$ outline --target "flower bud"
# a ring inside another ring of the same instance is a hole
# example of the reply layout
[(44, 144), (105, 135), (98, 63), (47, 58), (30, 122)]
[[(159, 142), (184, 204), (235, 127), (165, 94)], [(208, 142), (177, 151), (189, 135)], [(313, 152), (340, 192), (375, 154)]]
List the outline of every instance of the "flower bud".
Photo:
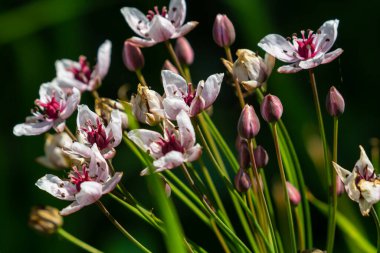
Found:
[(261, 145), (258, 145), (254, 151), (254, 156), (257, 169), (258, 168), (263, 168), (267, 165), (269, 160), (267, 152)]
[(35, 230), (42, 233), (47, 234), (52, 234), (56, 232), (58, 228), (59, 228), (63, 225), (63, 221), (62, 217), (59, 213), (59, 210), (53, 207), (47, 206), (36, 206), (32, 207), (29, 219), (29, 225)]
[(251, 91), (255, 88), (262, 86), (263, 84), (268, 78), (270, 74), (271, 70), (264, 61), (261, 57), (252, 51), (247, 49), (239, 49), (236, 54), (238, 58), (234, 63), (232, 70), (234, 78), (238, 80), (247, 91)]
[(46, 137), (44, 147), (45, 156), (37, 157), (36, 161), (40, 164), (48, 168), (53, 169), (62, 169), (66, 168), (70, 166), (70, 158), (67, 154), (63, 152), (62, 148), (72, 143), (72, 139), (65, 132), (57, 134), (45, 134)]
[(107, 126), (111, 118), (111, 114), (113, 110), (119, 110), (122, 122), (122, 128), (127, 130), (128, 126), (128, 118), (125, 112), (125, 108), (123, 104), (117, 101), (107, 98), (102, 98), (104, 97), (100, 98), (95, 99), (95, 111), (103, 120)]
[(249, 176), (244, 170), (245, 169), (240, 168), (237, 173), (234, 179), (235, 188), (240, 192), (244, 192), (248, 191), (251, 186), (251, 182)]
[(341, 116), (339, 115), (343, 114), (345, 107), (345, 103), (344, 99), (337, 89), (333, 86), (332, 86), (329, 91), (326, 97), (326, 108), (329, 114), (334, 117)]
[(261, 114), (265, 121), (269, 123), (278, 121), (281, 117), (283, 112), (283, 108), (282, 104), (280, 100), (277, 96), (271, 95), (270, 94), (265, 96), (263, 101), (261, 105)]
[(132, 43), (127, 40), (126, 40), (124, 44), (123, 55), (123, 60), (125, 65), (129, 71), (133, 71), (133, 72), (144, 67), (145, 60), (140, 48), (136, 46)]
[(168, 60), (165, 60), (164, 64), (163, 65), (162, 70), (169, 70), (175, 73), (175, 74), (179, 74), (179, 72), (177, 68)]
[(260, 123), (253, 106), (247, 105), (246, 104), (241, 113), (238, 124), (238, 132), (241, 138), (247, 139), (251, 139), (255, 137), (258, 133), (260, 129)]
[(344, 185), (343, 183), (339, 177), (339, 176), (336, 175), (336, 192), (337, 196), (341, 196), (345, 191)]
[(139, 122), (147, 124), (152, 126), (157, 124), (163, 120), (164, 118), (162, 98), (158, 93), (153, 90), (151, 90), (147, 87), (140, 85), (138, 87), (138, 91), (136, 95), (132, 96), (131, 101), (132, 107), (132, 111), (135, 116)]
[(240, 143), (238, 151), (239, 155), (239, 162), (240, 168), (244, 169), (248, 169), (246, 168), (250, 167), (250, 156), (247, 143), (244, 140)]
[(215, 19), (213, 27), (213, 38), (216, 44), (221, 47), (228, 47), (234, 43), (235, 39), (235, 30), (233, 25), (226, 15), (218, 14)]
[(301, 196), (299, 192), (290, 182), (286, 182), (286, 186), (289, 197), (289, 199), (292, 204), (292, 205), (296, 206), (300, 203), (301, 199)]
[(184, 37), (179, 37), (176, 42), (175, 49), (175, 53), (177, 56), (179, 61), (183, 64), (190, 65), (193, 63), (194, 59), (194, 52), (190, 44), (186, 38)]

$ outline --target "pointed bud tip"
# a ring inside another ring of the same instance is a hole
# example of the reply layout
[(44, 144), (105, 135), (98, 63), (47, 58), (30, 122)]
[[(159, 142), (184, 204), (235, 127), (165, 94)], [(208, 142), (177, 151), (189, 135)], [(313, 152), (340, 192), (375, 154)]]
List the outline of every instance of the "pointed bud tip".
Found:
[(336, 117), (339, 116), (344, 113), (345, 106), (345, 102), (343, 97), (337, 89), (333, 86), (332, 86), (329, 91), (326, 97), (326, 108), (328, 112), (332, 117)]
[(265, 121), (269, 122), (270, 123), (278, 121), (281, 117), (283, 112), (283, 107), (281, 102), (279, 98), (276, 96), (270, 94), (265, 96), (263, 101), (261, 105), (261, 114)]
[(123, 60), (125, 65), (129, 71), (133, 71), (133, 72), (144, 67), (145, 62), (144, 57), (141, 51), (141, 49), (134, 44), (127, 40), (126, 40), (124, 44), (123, 53)]
[(249, 105), (245, 105), (241, 113), (238, 124), (238, 132), (241, 138), (247, 139), (251, 139), (255, 137), (258, 133), (260, 129), (260, 123), (256, 113), (253, 107)]
[(212, 34), (213, 34), (213, 38), (216, 44), (221, 47), (228, 47), (234, 43), (235, 39), (235, 31), (234, 27), (232, 23), (226, 15), (218, 14), (216, 17), (214, 22)]
[(292, 205), (296, 206), (300, 203), (301, 199), (301, 196), (299, 192), (290, 182), (286, 182), (287, 192), (288, 190), (289, 199), (292, 204)]

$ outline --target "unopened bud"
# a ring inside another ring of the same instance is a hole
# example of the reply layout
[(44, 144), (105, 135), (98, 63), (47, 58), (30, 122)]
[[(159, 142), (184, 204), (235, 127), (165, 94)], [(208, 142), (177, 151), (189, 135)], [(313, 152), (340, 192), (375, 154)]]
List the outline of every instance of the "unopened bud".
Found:
[(326, 97), (326, 108), (329, 114), (334, 117), (341, 116), (339, 115), (343, 114), (345, 107), (345, 103), (344, 99), (338, 90), (333, 86), (332, 86), (329, 91)]
[(62, 217), (59, 213), (59, 210), (53, 207), (47, 206), (36, 206), (32, 207), (29, 219), (29, 225), (35, 230), (42, 233), (47, 234), (52, 234), (56, 232), (58, 228), (59, 228), (63, 225), (63, 221)]
[(111, 114), (113, 110), (119, 110), (122, 122), (122, 128), (127, 130), (128, 126), (128, 118), (125, 112), (125, 108), (123, 104), (119, 102), (109, 98), (105, 98), (103, 97), (101, 98), (97, 98), (95, 101), (95, 111), (103, 120), (107, 125), (110, 122), (111, 118)]
[(258, 133), (260, 129), (260, 123), (253, 106), (247, 105), (246, 104), (241, 113), (238, 124), (238, 132), (241, 138), (247, 139), (251, 139), (255, 137)]
[(244, 192), (248, 191), (251, 186), (251, 182), (249, 176), (244, 170), (245, 169), (240, 168), (237, 173), (234, 179), (235, 188), (240, 192)]
[(179, 74), (179, 72), (177, 68), (168, 60), (165, 60), (164, 64), (163, 65), (162, 70), (169, 70), (177, 74)]
[(290, 202), (292, 203), (292, 205), (296, 206), (300, 203), (301, 199), (301, 196), (299, 192), (290, 182), (286, 182), (286, 186)]
[(190, 65), (193, 63), (194, 59), (194, 52), (190, 44), (186, 38), (184, 37), (179, 37), (176, 42), (175, 49), (175, 53), (177, 56), (179, 61), (183, 64)]
[(341, 196), (345, 191), (344, 185), (343, 183), (339, 177), (339, 176), (336, 175), (336, 192), (337, 196)]
[(127, 40), (126, 40), (124, 44), (123, 55), (123, 60), (125, 65), (129, 71), (133, 71), (133, 72), (144, 67), (145, 60), (140, 48), (135, 45)]
[(215, 19), (213, 27), (213, 38), (216, 44), (221, 47), (228, 47), (234, 43), (235, 39), (235, 31), (234, 27), (232, 23), (226, 15), (218, 14)]
[(243, 140), (239, 146), (238, 153), (239, 151), (239, 162), (240, 168), (244, 169), (248, 169), (246, 168), (250, 167), (250, 156), (247, 143)]
[(278, 121), (281, 117), (283, 112), (283, 108), (282, 104), (280, 100), (277, 96), (271, 95), (270, 94), (265, 96), (263, 101), (261, 105), (261, 114), (265, 121), (269, 122), (269, 123)]
[(254, 156), (257, 169), (258, 168), (263, 168), (267, 165), (269, 160), (267, 152), (261, 145), (258, 145), (254, 151)]
[(171, 196), (171, 187), (167, 181), (164, 177), (161, 177), (162, 182), (164, 187), (165, 193), (168, 198)]

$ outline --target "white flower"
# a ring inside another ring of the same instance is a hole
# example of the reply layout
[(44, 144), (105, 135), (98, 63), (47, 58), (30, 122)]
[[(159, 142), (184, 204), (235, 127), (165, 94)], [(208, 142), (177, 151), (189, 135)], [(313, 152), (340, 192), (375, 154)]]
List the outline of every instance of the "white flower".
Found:
[(348, 195), (353, 201), (358, 202), (362, 215), (366, 216), (368, 215), (373, 204), (377, 203), (380, 199), (380, 178), (376, 175), (372, 164), (368, 158), (363, 148), (359, 146), (361, 151), (360, 158), (356, 163), (354, 167), (352, 173), (346, 170), (337, 164), (333, 162), (333, 165), (338, 175), (344, 184), (346, 191)]
[(161, 13), (156, 5), (153, 12), (151, 9), (146, 16), (140, 11), (138, 9), (130, 7), (125, 7), (121, 9), (121, 12), (131, 29), (142, 38), (138, 37), (132, 37), (129, 41), (143, 47), (149, 47), (158, 43), (183, 36), (192, 30), (199, 23), (194, 21), (189, 22), (184, 25), (183, 26), (186, 15), (186, 4), (184, 0), (170, 0), (169, 9), (163, 6)]
[(176, 119), (178, 113), (183, 110), (191, 117), (195, 116), (202, 111), (210, 107), (214, 102), (219, 94), (224, 75), (225, 74), (216, 74), (209, 76), (205, 83), (203, 80), (199, 82), (196, 91), (192, 90), (191, 84), (189, 84), (179, 75), (167, 70), (163, 70), (161, 74), (166, 97), (164, 98), (163, 103), (165, 113), (169, 119), (173, 120)]
[(280, 67), (277, 72), (284, 73), (294, 73), (304, 69), (308, 69), (313, 68), (321, 64), (329, 63), (338, 57), (344, 51), (339, 48), (332, 52), (327, 53), (333, 45), (337, 37), (337, 30), (339, 22), (338, 19), (326, 21), (314, 34), (312, 30), (308, 30), (306, 35), (304, 30), (301, 31), (302, 38), (298, 38), (294, 33), (292, 37), (292, 43), (288, 37), (288, 39), (276, 34), (270, 34), (263, 38), (258, 44), (258, 46), (281, 61), (292, 64)]
[(65, 125), (65, 120), (75, 111), (80, 99), (80, 92), (76, 89), (72, 89), (70, 93), (66, 93), (60, 88), (55, 80), (49, 83), (45, 83), (40, 86), (39, 94), (40, 98), (35, 100), (36, 108), (32, 110), (33, 116), (26, 117), (26, 122), (21, 124), (16, 125), (13, 129), (13, 134), (17, 136), (27, 135), (28, 136), (41, 134), (53, 128), (58, 132), (63, 132)]
[(122, 177), (122, 173), (120, 172), (115, 173), (113, 177), (111, 177), (107, 163), (100, 153), (95, 143), (91, 150), (91, 160), (89, 164), (83, 164), (81, 170), (76, 167), (75, 166), (69, 175), (69, 179), (63, 180), (54, 175), (48, 174), (41, 178), (36, 182), (36, 186), (52, 195), (53, 196), (62, 200), (73, 201), (69, 206), (60, 211), (60, 215), (68, 215), (77, 211), (86, 206), (94, 203), (101, 198), (101, 196), (110, 192), (114, 189)]
[[(128, 137), (139, 147), (148, 153), (154, 160), (153, 165), (155, 168), (155, 172), (160, 172), (168, 169), (172, 169), (179, 166), (185, 162), (191, 162), (197, 160), (201, 154), (201, 146), (198, 144), (195, 145), (195, 133), (189, 117), (186, 112), (182, 111), (176, 117), (178, 125), (178, 129), (173, 126), (170, 122), (166, 122), (164, 130), (164, 136), (157, 132), (143, 129), (138, 129), (132, 130), (128, 133)], [(149, 169), (147, 168), (141, 172), (141, 175), (145, 175), (149, 173)]]
[(95, 90), (99, 86), (106, 75), (107, 75), (110, 64), (111, 58), (111, 49), (112, 45), (110, 41), (107, 40), (99, 47), (97, 57), (97, 62), (96, 66), (92, 70), (90, 67), (86, 57), (81, 55), (78, 62), (67, 59), (58, 60), (55, 64), (56, 68), (57, 79), (59, 83), (62, 87), (74, 87), (78, 89), (82, 92), (88, 90), (86, 91), (91, 91)]

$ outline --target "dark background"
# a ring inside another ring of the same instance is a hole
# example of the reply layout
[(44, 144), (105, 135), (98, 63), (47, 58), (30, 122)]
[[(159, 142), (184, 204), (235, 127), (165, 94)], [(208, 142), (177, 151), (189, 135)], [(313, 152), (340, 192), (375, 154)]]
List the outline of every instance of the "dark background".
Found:
[[(75, 59), (83, 53), (94, 64), (98, 47), (106, 38), (113, 42), (111, 69), (99, 91), (102, 96), (115, 98), (120, 85), (128, 83), (134, 92), (137, 82), (135, 75), (125, 69), (121, 57), (123, 41), (134, 34), (118, 10), (124, 6), (135, 6), (145, 13), (155, 5), (168, 5), (167, 1), (119, 1), (51, 0), (29, 1), (0, 0), (0, 93), (2, 105), (0, 125), (1, 231), (0, 252), (82, 252), (80, 249), (55, 236), (48, 237), (37, 234), (26, 225), (31, 205), (47, 204), (62, 208), (69, 203), (57, 200), (33, 186), (37, 179), (50, 172), (36, 163), (35, 158), (43, 154), (44, 137), (16, 137), (12, 135), (12, 126), (23, 121), (32, 107), (41, 83), (52, 80), (55, 75), (54, 63), (56, 59), (66, 58)], [(359, 156), (358, 144), (363, 145), (369, 154), (370, 149), (369, 138), (379, 137), (378, 66), (380, 24), (379, 5), (376, 1), (322, 1), (238, 0), (198, 1), (187, 1), (188, 7), (187, 21), (198, 20), (200, 25), (187, 36), (195, 51), (195, 61), (191, 69), (193, 80), (205, 79), (211, 74), (225, 71), (219, 59), (225, 53), (212, 42), (211, 30), (216, 13), (226, 13), (235, 25), (238, 40), (231, 49), (246, 48), (263, 53), (257, 46), (257, 42), (268, 33), (276, 33), (287, 36), (302, 29), (316, 29), (326, 20), (339, 18), (338, 37), (334, 47), (341, 47), (345, 51), (340, 58), (329, 64), (318, 67), (315, 72), (322, 104), (330, 86), (335, 85), (346, 99), (346, 112), (341, 118), (339, 157), (340, 164), (350, 170)], [(274, 73), (269, 81), (268, 90), (281, 98), (285, 111), (283, 117), (302, 160), (302, 167), (308, 187), (321, 199), (325, 199), (322, 183), (324, 178), (317, 171), (305, 148), (310, 141), (309, 136), (318, 133), (317, 124), (307, 72), (303, 71), (297, 74), (289, 75)], [(66, 218), (64, 228), (76, 236), (106, 252), (137, 252), (136, 248), (111, 226), (95, 206), (90, 206)], [(231, 87), (225, 84), (214, 106), (214, 120), (232, 147), (236, 134), (236, 123), (240, 113), (238, 104)], [(145, 179), (138, 177), (141, 166), (121, 143), (115, 163), (117, 169), (124, 171), (123, 181), (129, 190), (149, 208), (151, 201)], [(105, 197), (104, 201), (111, 211), (132, 234), (155, 251), (164, 251), (160, 235), (114, 202)], [(220, 252), (219, 246), (203, 224), (197, 224), (191, 213), (176, 201), (180, 210), (181, 218), (186, 234), (211, 252)], [(142, 50), (147, 61), (143, 73), (153, 89), (163, 92), (159, 77), (162, 64), (168, 56), (163, 44)], [(364, 229), (375, 246), (375, 228), (371, 219), (361, 217), (358, 207), (344, 196), (340, 201), (340, 208), (356, 225), (359, 230)], [(323, 248), (325, 244), (325, 219), (316, 209), (312, 208), (314, 228), (315, 246)], [(267, 128), (263, 127), (257, 141), (269, 149), (273, 158), (272, 144)], [(351, 245), (337, 229), (336, 252), (345, 252)], [(327, 136), (331, 141), (332, 120), (324, 113)], [(277, 173), (276, 162), (272, 159), (268, 167), (269, 174)], [(84, 94), (82, 102), (92, 104), (92, 98)], [(247, 101), (254, 104), (255, 98), (251, 97)], [(72, 119), (68, 125), (74, 127)]]

